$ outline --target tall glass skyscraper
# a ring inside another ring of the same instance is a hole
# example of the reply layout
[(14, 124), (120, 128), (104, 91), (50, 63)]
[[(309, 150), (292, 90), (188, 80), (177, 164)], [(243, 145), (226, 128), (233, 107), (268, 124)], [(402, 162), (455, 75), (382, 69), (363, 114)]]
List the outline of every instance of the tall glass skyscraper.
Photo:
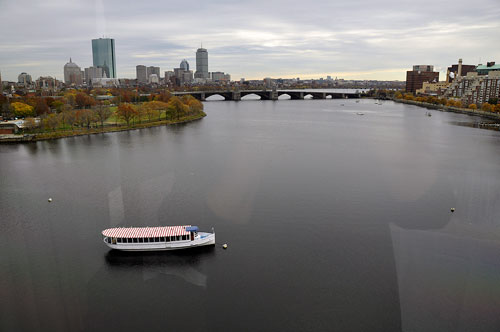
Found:
[(207, 50), (203, 48), (199, 48), (196, 53), (196, 67), (195, 78), (202, 78), (207, 79), (209, 78), (208, 65), (208, 54)]
[(92, 42), (93, 66), (96, 67), (102, 68), (107, 78), (117, 78), (116, 71), (115, 48), (115, 43), (114, 39), (106, 38), (100, 38), (98, 39), (93, 39)]

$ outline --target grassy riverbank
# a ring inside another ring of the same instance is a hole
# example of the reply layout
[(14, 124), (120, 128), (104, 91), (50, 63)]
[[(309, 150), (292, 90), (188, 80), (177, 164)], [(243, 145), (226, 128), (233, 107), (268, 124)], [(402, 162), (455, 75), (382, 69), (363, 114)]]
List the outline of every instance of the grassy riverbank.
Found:
[(206, 116), (206, 113), (202, 111), (194, 115), (185, 116), (174, 120), (164, 120), (138, 123), (132, 124), (128, 126), (124, 123), (116, 125), (107, 123), (104, 127), (86, 129), (82, 128), (71, 130), (61, 130), (30, 134), (26, 135), (10, 135), (4, 139), (0, 139), (0, 143), (30, 142), (34, 141), (55, 139), (69, 137), (77, 136), (98, 134), (132, 130), (152, 127), (170, 125), (185, 123), (199, 120)]
[(483, 117), (486, 118), (497, 121), (500, 121), (500, 113), (490, 112), (484, 111), (477, 109), (464, 108), (452, 106), (448, 106), (439, 104), (434, 104), (425, 102), (421, 102), (413, 100), (408, 100), (395, 98), (391, 100), (396, 102), (418, 106), (433, 109), (441, 110), (451, 112), (464, 114)]

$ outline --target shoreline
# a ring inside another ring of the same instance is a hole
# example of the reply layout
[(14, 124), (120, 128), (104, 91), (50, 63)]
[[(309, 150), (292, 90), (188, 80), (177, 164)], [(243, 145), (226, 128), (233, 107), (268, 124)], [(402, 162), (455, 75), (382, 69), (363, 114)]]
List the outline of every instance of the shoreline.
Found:
[(476, 110), (466, 108), (462, 108), (437, 104), (433, 104), (429, 103), (410, 100), (399, 99), (393, 98), (392, 101), (401, 103), (423, 107), (431, 109), (441, 110), (456, 113), (464, 114), (474, 116), (478, 116), (489, 119), (493, 120), (500, 121), (500, 114), (496, 113), (483, 111), (478, 109)]
[(186, 117), (178, 121), (174, 120), (164, 120), (152, 122), (140, 123), (127, 127), (126, 125), (122, 126), (113, 126), (101, 128), (97, 128), (75, 131), (57, 131), (45, 133), (35, 134), (7, 135), (0, 137), (0, 144), (25, 143), (48, 140), (52, 140), (71, 137), (90, 135), (128, 131), (163, 126), (173, 125), (186, 123), (200, 120), (208, 115), (203, 111), (199, 114)]

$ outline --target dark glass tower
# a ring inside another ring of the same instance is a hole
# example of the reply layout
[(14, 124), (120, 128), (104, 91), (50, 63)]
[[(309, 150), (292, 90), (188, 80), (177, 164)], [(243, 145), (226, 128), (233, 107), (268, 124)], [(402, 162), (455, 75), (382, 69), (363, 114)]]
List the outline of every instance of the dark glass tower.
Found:
[(94, 67), (102, 68), (107, 78), (117, 78), (116, 71), (115, 48), (115, 43), (114, 39), (106, 38), (100, 38), (92, 40), (92, 45), (93, 63)]

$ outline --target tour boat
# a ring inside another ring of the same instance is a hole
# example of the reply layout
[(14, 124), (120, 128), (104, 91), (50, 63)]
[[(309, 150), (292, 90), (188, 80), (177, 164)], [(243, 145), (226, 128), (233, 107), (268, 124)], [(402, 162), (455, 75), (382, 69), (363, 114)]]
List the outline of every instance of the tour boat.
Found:
[(154, 251), (184, 249), (201, 246), (211, 245), (215, 245), (215, 233), (212, 227), (212, 233), (203, 232), (199, 232), (197, 226), (186, 225), (182, 226), (145, 227), (112, 228), (102, 231), (103, 239), (104, 243), (109, 247), (113, 249), (128, 251)]

